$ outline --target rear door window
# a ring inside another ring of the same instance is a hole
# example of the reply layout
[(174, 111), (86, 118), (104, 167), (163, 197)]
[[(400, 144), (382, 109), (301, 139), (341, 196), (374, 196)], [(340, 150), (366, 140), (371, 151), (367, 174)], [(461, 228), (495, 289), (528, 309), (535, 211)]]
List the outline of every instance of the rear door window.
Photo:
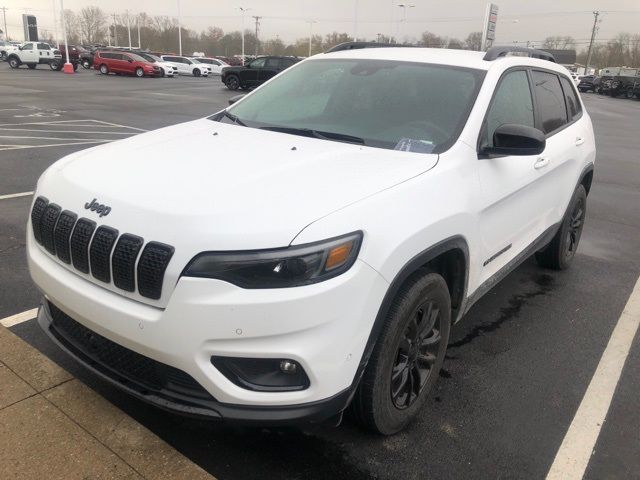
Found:
[(564, 95), (557, 74), (534, 70), (532, 74), (537, 107), (539, 114), (541, 130), (546, 134), (550, 133), (565, 125), (568, 121)]
[(571, 83), (566, 77), (562, 76), (560, 77), (567, 107), (570, 119), (575, 119), (581, 114), (582, 110), (580, 102), (576, 92)]
[(276, 69), (280, 68), (280, 60), (277, 58), (269, 58), (266, 60), (265, 67), (268, 68), (272, 69)]

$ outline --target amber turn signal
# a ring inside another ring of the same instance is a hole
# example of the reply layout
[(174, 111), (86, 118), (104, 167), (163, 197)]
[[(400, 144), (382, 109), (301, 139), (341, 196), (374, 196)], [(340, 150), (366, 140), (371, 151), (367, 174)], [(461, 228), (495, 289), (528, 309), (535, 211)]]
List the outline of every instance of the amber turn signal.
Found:
[(346, 243), (333, 248), (330, 250), (325, 263), (325, 270), (330, 270), (334, 268), (338, 267), (342, 265), (346, 262), (353, 247), (353, 240)]

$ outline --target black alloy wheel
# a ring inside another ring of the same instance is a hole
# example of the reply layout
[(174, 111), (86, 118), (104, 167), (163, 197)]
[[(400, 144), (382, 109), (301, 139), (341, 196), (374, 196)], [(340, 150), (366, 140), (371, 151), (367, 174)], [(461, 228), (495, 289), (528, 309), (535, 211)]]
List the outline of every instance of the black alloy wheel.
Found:
[(565, 243), (565, 247), (564, 251), (565, 255), (565, 261), (570, 262), (575, 255), (577, 250), (583, 227), (586, 211), (586, 197), (579, 197), (574, 205), (570, 216)]
[(440, 310), (433, 300), (429, 300), (418, 307), (412, 315), (412, 319), (407, 325), (397, 350), (396, 359), (391, 372), (391, 387), (390, 391), (393, 404), (399, 409), (405, 409), (411, 406), (420, 395), (429, 377), (432, 373), (438, 354), (442, 340), (440, 323), (441, 319)]
[(231, 75), (226, 78), (225, 83), (228, 89), (233, 90), (237, 90), (240, 86), (239, 78), (235, 75)]

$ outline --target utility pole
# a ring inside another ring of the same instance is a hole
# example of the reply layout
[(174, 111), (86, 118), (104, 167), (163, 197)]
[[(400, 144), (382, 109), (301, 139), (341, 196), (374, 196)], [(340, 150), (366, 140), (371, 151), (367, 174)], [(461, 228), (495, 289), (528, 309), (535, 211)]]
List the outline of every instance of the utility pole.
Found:
[(354, 11), (354, 41), (358, 41), (358, 20), (359, 8), (359, 4), (358, 0), (355, 0)]
[(584, 74), (587, 75), (587, 71), (591, 60), (593, 44), (594, 42), (598, 27), (598, 18), (601, 12), (597, 11), (594, 11), (594, 20), (590, 42), (588, 50), (587, 60), (585, 65)]
[(113, 27), (114, 41), (114, 45), (116, 48), (118, 44), (117, 37), (117, 30), (116, 17), (116, 13), (112, 14), (113, 22)]
[(409, 8), (413, 8), (416, 6), (413, 4), (407, 4), (401, 3), (403, 4), (398, 4), (397, 6), (403, 9), (403, 17), (402, 22), (403, 22), (405, 26), (403, 30), (406, 30), (407, 14), (407, 9)]
[(130, 19), (129, 13), (128, 9), (126, 10), (127, 22), (128, 40), (129, 46), (129, 50), (133, 49), (132, 48), (131, 36)]
[(52, 0), (53, 21), (54, 23), (54, 37), (56, 45), (56, 48), (60, 48), (59, 47), (58, 26), (56, 10), (56, 4), (55, 0)]
[(180, 4), (180, 0), (177, 0), (178, 16), (178, 31), (179, 51), (179, 55), (182, 56), (182, 49), (181, 28), (181, 19)]
[(255, 39), (256, 43), (255, 48), (255, 54), (256, 58), (258, 56), (259, 48), (259, 42), (258, 38), (259, 32), (259, 28), (261, 16), (252, 16), (255, 20)]
[(310, 24), (309, 41), (309, 49), (308, 56), (310, 57), (312, 53), (312, 32), (313, 24), (317, 22), (314, 20), (309, 20), (308, 23)]
[(8, 36), (6, 18), (6, 12), (7, 8), (5, 7), (1, 7), (0, 10), (4, 11), (3, 12), (4, 22), (4, 33), (5, 41), (8, 41)]
[(136, 20), (137, 25), (138, 43), (138, 49), (141, 50), (141, 42), (140, 23), (140, 15), (137, 15)]
[[(242, 13), (242, 30), (241, 34), (242, 44), (242, 49), (241, 54), (242, 64), (244, 67), (245, 61), (245, 16), (246, 12), (250, 10), (249, 8), (241, 7), (239, 7), (239, 9)], [(226, 56), (226, 51), (225, 54)]]

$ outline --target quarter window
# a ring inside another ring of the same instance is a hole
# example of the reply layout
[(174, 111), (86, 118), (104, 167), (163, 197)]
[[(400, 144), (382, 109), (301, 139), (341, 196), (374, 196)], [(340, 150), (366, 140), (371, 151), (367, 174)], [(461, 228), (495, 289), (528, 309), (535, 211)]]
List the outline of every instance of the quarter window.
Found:
[(571, 119), (575, 119), (581, 112), (581, 105), (577, 95), (570, 81), (565, 77), (560, 77), (568, 111), (569, 115)]
[(498, 86), (487, 115), (485, 134), (481, 147), (492, 147), (494, 133), (497, 128), (504, 124), (518, 124), (533, 127), (535, 126), (532, 98), (526, 71), (514, 71), (505, 75)]
[(567, 123), (567, 114), (564, 97), (558, 76), (555, 74), (539, 71), (533, 71), (532, 74), (536, 98), (536, 103), (538, 108), (542, 130), (545, 134), (552, 132), (561, 127)]

